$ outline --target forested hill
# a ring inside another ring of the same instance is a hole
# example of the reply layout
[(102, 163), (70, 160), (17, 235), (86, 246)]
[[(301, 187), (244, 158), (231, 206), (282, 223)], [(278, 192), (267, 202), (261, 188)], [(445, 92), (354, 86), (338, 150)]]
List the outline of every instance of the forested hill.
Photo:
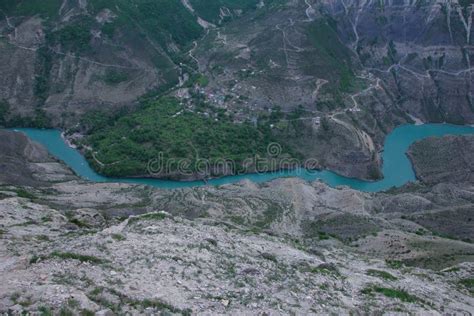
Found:
[(93, 109), (108, 108), (115, 109), (135, 103), (140, 96), (151, 94), (159, 94), (189, 79), (196, 70), (188, 53), (194, 42), (204, 35), (208, 27), (224, 24), (249, 11), (257, 9), (258, 1), (252, 0), (242, 1), (228, 0), (214, 1), (192, 0), (188, 1), (170, 0), (67, 0), (24, 1), (6, 0), (0, 2), (0, 85), (0, 99), (4, 99), (10, 106), (9, 120), (13, 121), (12, 125), (41, 125), (68, 126), (78, 121), (81, 115)]

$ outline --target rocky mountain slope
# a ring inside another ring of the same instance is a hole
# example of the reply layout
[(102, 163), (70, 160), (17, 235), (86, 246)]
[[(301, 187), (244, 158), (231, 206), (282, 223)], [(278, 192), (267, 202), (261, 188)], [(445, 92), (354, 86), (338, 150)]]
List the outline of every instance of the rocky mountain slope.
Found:
[(174, 1), (94, 1), (50, 0), (47, 4), (38, 5), (33, 1), (18, 2), (14, 1), (3, 1), (1, 7), (2, 19), (0, 24), (2, 60), (2, 88), (0, 96), (10, 104), (12, 115), (19, 114), (23, 119), (36, 117), (41, 110), (55, 126), (68, 125), (78, 120), (78, 116), (88, 111), (100, 109), (113, 109), (133, 105), (139, 96), (178, 84), (181, 71), (176, 65), (180, 50), (191, 40), (200, 36), (202, 29), (187, 9)]
[(417, 177), (426, 183), (432, 184), (441, 183), (455, 183), (472, 182), (473, 178), (473, 172), (472, 168), (474, 139), (473, 137), (452, 137), (426, 139), (416, 144), (408, 154), (414, 164)]
[[(471, 219), (474, 200), (474, 188), (471, 182), (429, 185), (420, 182), (392, 192), (373, 194), (363, 193), (346, 188), (331, 188), (320, 182), (310, 183), (296, 179), (282, 179), (259, 185), (247, 182), (230, 185), (168, 191), (126, 184), (102, 184), (85, 182), (75, 177), (38, 146), (17, 133), (5, 132), (2, 137), (6, 144), (0, 154), (2, 173), (9, 175), (15, 166), (7, 163), (13, 155), (19, 163), (39, 171), (23, 178), (8, 176), (1, 178), (0, 195), (0, 276), (0, 308), (1, 312), (80, 313), (85, 314), (170, 312), (176, 314), (225, 313), (293, 313), (300, 314), (404, 312), (413, 313), (469, 313), (474, 307), (472, 292), (474, 226)], [(417, 157), (413, 160), (421, 166), (424, 158)], [(12, 147), (12, 143), (24, 145)]]
[(0, 149), (1, 165), (0, 182), (15, 185), (35, 186), (42, 184), (45, 176), (51, 181), (55, 180), (59, 181), (63, 181), (74, 178), (73, 173), (55, 160), (50, 157), (46, 149), (38, 144), (32, 142), (25, 136), (21, 134), (15, 134), (2, 130), (0, 133)]
[[(213, 120), (225, 119), (239, 126), (243, 122), (270, 129), (272, 136), (302, 156), (317, 159), (321, 167), (328, 168), (346, 176), (371, 179), (380, 177), (380, 151), (385, 137), (394, 127), (407, 122), (436, 122), (473, 123), (471, 63), (472, 5), (469, 1), (448, 0), (408, 1), (273, 0), (219, 1), (186, 0), (134, 1), (110, 0), (49, 0), (42, 7), (29, 0), (24, 2), (4, 1), (0, 6), (0, 62), (1, 82), (0, 123), (18, 126), (59, 126), (76, 132), (95, 135), (94, 118), (105, 117), (96, 126), (110, 126), (110, 136), (117, 121), (132, 112), (141, 114), (146, 102), (164, 94), (175, 96), (186, 112)], [(104, 149), (95, 147), (86, 138), (83, 145), (100, 156)], [(133, 144), (146, 151), (149, 141), (137, 141)], [(130, 164), (138, 164), (133, 156), (128, 158)], [(119, 141), (113, 141), (118, 146), (125, 146)]]
[[(35, 120), (41, 114), (47, 117), (54, 126), (72, 127), (84, 113), (94, 110), (117, 110), (122, 107), (134, 105), (139, 97), (149, 94), (158, 94), (175, 86), (183, 85), (195, 71), (188, 61), (187, 51), (191, 48), (192, 41), (200, 38), (211, 24), (200, 18), (198, 14), (211, 18), (216, 24), (226, 17), (225, 13), (220, 14), (221, 18), (214, 16), (215, 12), (200, 1), (161, 0), (157, 1), (139, 0), (128, 1), (116, 0), (50, 0), (40, 5), (34, 1), (3, 1), (0, 5), (0, 42), (2, 73), (0, 97), (9, 103), (13, 123), (40, 124)], [(252, 2), (240, 4), (236, 1), (223, 1), (232, 4), (227, 10), (230, 15), (235, 11), (244, 12), (253, 8)], [(196, 4), (196, 10), (191, 6)]]
[[(377, 151), (381, 149), (385, 135), (396, 126), (408, 122), (436, 122), (469, 123), (473, 122), (471, 63), (471, 21), (473, 8), (469, 2), (447, 1), (289, 1), (283, 6), (269, 11), (265, 14), (254, 13), (209, 33), (195, 52), (201, 68), (211, 78), (207, 92), (219, 103), (219, 95), (231, 100), (225, 104), (240, 113), (248, 111), (256, 118), (278, 106), (285, 112), (299, 111), (300, 117), (284, 119), (275, 125), (275, 133), (282, 139), (289, 139), (292, 145), (307, 155), (320, 159), (323, 165), (344, 175), (362, 178), (377, 177), (378, 159)], [(317, 123), (324, 118), (329, 120), (324, 129)]]

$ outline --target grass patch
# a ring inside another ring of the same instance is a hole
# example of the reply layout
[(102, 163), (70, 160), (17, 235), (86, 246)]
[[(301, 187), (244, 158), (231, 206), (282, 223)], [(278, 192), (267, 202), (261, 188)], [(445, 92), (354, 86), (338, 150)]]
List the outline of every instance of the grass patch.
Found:
[(474, 278), (466, 278), (468, 279), (464, 279), (460, 281), (459, 280), (459, 284), (465, 287), (471, 294), (472, 295), (474, 295)]
[(75, 315), (73, 311), (71, 311), (67, 306), (66, 308), (65, 306), (61, 308), (58, 315), (61, 316), (73, 316)]
[(70, 252), (56, 252), (56, 251), (51, 254), (51, 257), (58, 258), (65, 260), (78, 260), (82, 262), (87, 262), (95, 264), (101, 264), (106, 262), (106, 261), (97, 257), (88, 255), (84, 255)]
[(279, 262), (278, 261), (275, 255), (270, 253), (263, 253), (261, 254), (262, 258), (263, 258), (267, 260), (271, 261), (275, 263)]
[(333, 275), (338, 276), (336, 275), (341, 275), (340, 274), (336, 266), (332, 264), (328, 263), (324, 263), (317, 266), (305, 266), (302, 270), (302, 272), (306, 272), (318, 274)]
[[(149, 299), (139, 300), (131, 298), (115, 290), (102, 287), (97, 287), (87, 295), (89, 299), (101, 305), (106, 306), (116, 313), (121, 314), (122, 308), (125, 304), (133, 307), (143, 312), (146, 308), (150, 308), (163, 312), (159, 315), (167, 315), (170, 313), (184, 315), (186, 316), (191, 315), (191, 311), (186, 309), (184, 310), (175, 307), (163, 301), (156, 299)], [(117, 298), (120, 303), (116, 304), (110, 302), (103, 297), (103, 294), (108, 294)]]
[(36, 196), (33, 194), (23, 189), (17, 189), (16, 192), (17, 196), (21, 198), (24, 198), (32, 200), (36, 199)]
[(386, 260), (386, 262), (387, 266), (393, 269), (401, 269), (404, 265), (402, 261), (394, 260)]
[(112, 239), (113, 239), (117, 241), (121, 241), (126, 240), (126, 237), (124, 235), (120, 234), (113, 234), (111, 235)]
[(36, 238), (37, 240), (42, 241), (50, 241), (50, 238), (46, 235), (37, 235)]
[(330, 235), (327, 233), (322, 231), (318, 231), (317, 234), (319, 240), (328, 240), (330, 239)]
[(255, 224), (258, 228), (269, 228), (274, 221), (281, 217), (284, 211), (277, 203), (268, 203), (267, 208), (259, 219)]
[(53, 316), (53, 314), (52, 310), (48, 307), (44, 306), (40, 306), (38, 309), (39, 315), (42, 316)]
[(168, 215), (164, 213), (147, 213), (149, 214), (139, 215), (141, 216), (132, 217), (129, 219), (128, 224), (133, 224), (137, 222), (146, 220), (159, 221), (163, 220), (169, 217), (168, 216)]
[(391, 274), (385, 271), (372, 269), (368, 269), (370, 270), (367, 270), (367, 275), (381, 278), (386, 280), (393, 281), (397, 280), (397, 278)]
[(48, 256), (41, 256), (35, 255), (29, 260), (30, 264), (34, 264), (42, 260), (44, 260), (52, 258), (56, 258), (64, 260), (77, 260), (81, 262), (87, 262), (93, 264), (101, 264), (106, 263), (109, 261), (93, 256), (80, 254), (69, 252), (64, 252), (54, 251)]
[(395, 289), (376, 286), (366, 287), (362, 292), (362, 293), (368, 295), (372, 295), (375, 293), (381, 294), (389, 298), (399, 299), (400, 300), (407, 303), (413, 303), (419, 301), (417, 297), (410, 294), (404, 290), (402, 289)]
[(75, 224), (77, 226), (81, 228), (90, 228), (89, 225), (88, 225), (85, 223), (76, 218), (72, 218), (74, 219), (70, 219), (70, 223)]
[(108, 85), (112, 86), (117, 85), (128, 80), (129, 78), (128, 74), (126, 72), (114, 70), (107, 70), (103, 78), (103, 81)]

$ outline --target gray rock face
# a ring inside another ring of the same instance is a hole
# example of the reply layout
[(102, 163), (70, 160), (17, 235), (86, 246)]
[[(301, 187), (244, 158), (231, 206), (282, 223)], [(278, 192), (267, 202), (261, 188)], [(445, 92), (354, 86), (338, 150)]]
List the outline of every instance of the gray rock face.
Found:
[(49, 181), (63, 180), (73, 178), (72, 174), (66, 167), (50, 157), (46, 149), (40, 145), (33, 142), (23, 134), (0, 130), (0, 183), (19, 185), (35, 186), (44, 184), (48, 182), (45, 177), (49, 178)]
[[(20, 116), (34, 118), (40, 108), (51, 121), (53, 126), (73, 126), (83, 114), (93, 111), (117, 110), (126, 106), (133, 106), (140, 96), (164, 86), (177, 84), (179, 75), (174, 64), (163, 48), (141, 35), (139, 29), (121, 33), (115, 37), (110, 38), (102, 32), (101, 27), (112, 22), (117, 16), (109, 16), (110, 21), (103, 20), (105, 12), (100, 12), (97, 17), (97, 25), (85, 30), (91, 37), (87, 43), (81, 43), (89, 48), (72, 48), (65, 45), (55, 45), (51, 43), (52, 33), (69, 27), (71, 32), (80, 27), (75, 21), (86, 12), (78, 4), (66, 1), (59, 11), (49, 18), (35, 14), (28, 16), (8, 16), (6, 12), (1, 13), (0, 32), (0, 100), (6, 100), (10, 105), (10, 117)], [(73, 33), (73, 37), (78, 37), (77, 33)], [(77, 40), (72, 38), (68, 41)]]
[[(195, 52), (202, 68), (212, 79), (207, 91), (217, 96), (234, 95), (234, 99), (225, 105), (240, 113), (246, 111), (257, 117), (260, 111), (279, 106), (285, 111), (291, 112), (301, 106), (307, 111), (302, 118), (283, 126), (280, 137), (291, 140), (291, 144), (304, 154), (319, 159), (322, 165), (346, 176), (364, 178), (376, 178), (379, 174), (380, 161), (378, 153), (382, 146), (385, 135), (398, 125), (412, 121), (464, 123), (474, 123), (473, 101), (471, 35), (473, 31), (469, 23), (473, 7), (457, 0), (443, 1), (371, 1), (350, 1), (328, 0), (319, 2), (311, 1), (289, 1), (277, 9), (242, 18), (215, 32), (210, 32)], [(313, 124), (316, 117), (327, 117), (333, 128), (328, 132)], [(246, 98), (243, 102), (239, 99), (243, 94)]]
[(413, 145), (408, 153), (410, 158), (413, 163), (417, 178), (423, 182), (428, 184), (447, 183), (474, 183), (474, 136), (469, 136), (461, 137), (449, 136), (440, 138), (433, 137), (419, 142)]
[(471, 18), (473, 7), (465, 2), (455, 0), (443, 1), (436, 0), (419, 2), (415, 1), (387, 1), (382, 7), (376, 1), (350, 1), (326, 0), (322, 6), (337, 20), (341, 36), (348, 45), (352, 46), (357, 53), (364, 68), (383, 80), (384, 90), (395, 98), (396, 107), (426, 121), (434, 122), (445, 121), (462, 123), (473, 121), (472, 100), (471, 58), (472, 52), (470, 47), (473, 30), (468, 22)]

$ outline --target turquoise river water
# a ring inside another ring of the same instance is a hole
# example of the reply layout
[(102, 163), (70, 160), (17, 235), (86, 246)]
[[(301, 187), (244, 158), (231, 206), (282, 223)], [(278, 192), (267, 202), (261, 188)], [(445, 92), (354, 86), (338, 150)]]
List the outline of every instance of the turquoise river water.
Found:
[[(419, 140), (433, 136), (456, 135), (474, 134), (474, 127), (443, 124), (426, 124), (424, 125), (404, 125), (397, 128), (387, 136), (384, 146), (383, 156), (383, 179), (375, 182), (370, 182), (341, 176), (331, 171), (309, 171), (301, 169), (260, 174), (251, 174), (231, 176), (209, 180), (208, 185), (219, 185), (236, 182), (246, 179), (259, 183), (282, 177), (299, 177), (310, 181), (321, 180), (333, 187), (343, 185), (362, 191), (373, 192), (383, 191), (393, 187), (399, 187), (416, 179), (411, 163), (406, 154), (410, 145)], [(35, 141), (45, 146), (51, 154), (64, 162), (80, 176), (86, 180), (98, 182), (115, 182), (141, 184), (168, 189), (198, 186), (206, 185), (201, 181), (185, 182), (144, 178), (110, 178), (99, 175), (91, 168), (83, 156), (76, 150), (68, 146), (62, 138), (60, 130), (25, 129), (12, 129), (23, 133)]]

